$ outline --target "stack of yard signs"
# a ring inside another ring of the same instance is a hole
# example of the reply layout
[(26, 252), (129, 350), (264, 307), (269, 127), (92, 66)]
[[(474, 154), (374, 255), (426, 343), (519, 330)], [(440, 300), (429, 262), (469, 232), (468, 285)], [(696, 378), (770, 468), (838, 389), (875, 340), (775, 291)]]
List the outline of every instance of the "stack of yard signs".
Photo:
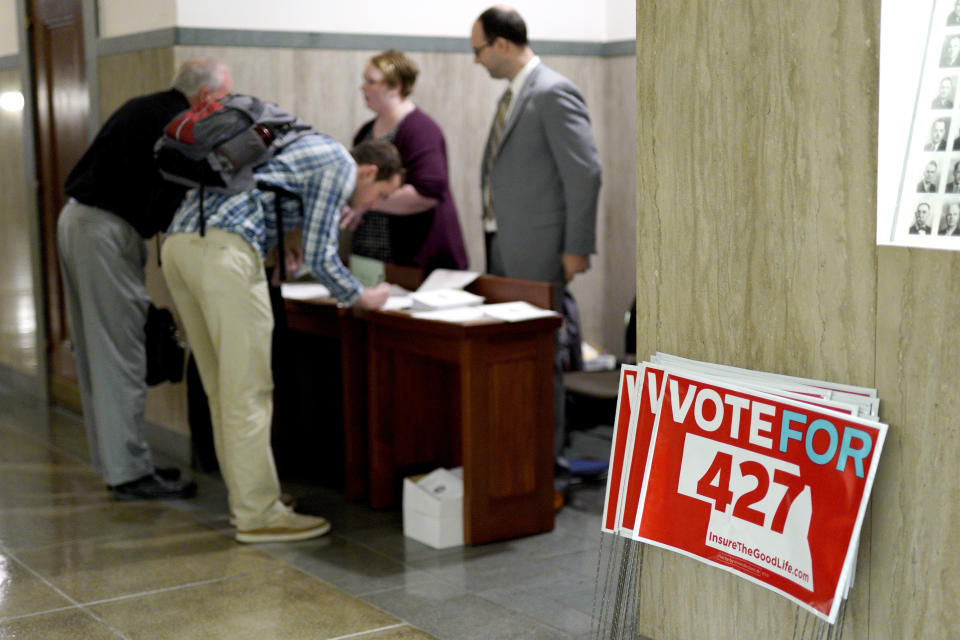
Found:
[(669, 549), (730, 572), (779, 593), (832, 624), (852, 583), (858, 537), (887, 429), (878, 419), (879, 400), (874, 389), (748, 370), (690, 360), (659, 353), (648, 362), (622, 368), (602, 526), (603, 531)]

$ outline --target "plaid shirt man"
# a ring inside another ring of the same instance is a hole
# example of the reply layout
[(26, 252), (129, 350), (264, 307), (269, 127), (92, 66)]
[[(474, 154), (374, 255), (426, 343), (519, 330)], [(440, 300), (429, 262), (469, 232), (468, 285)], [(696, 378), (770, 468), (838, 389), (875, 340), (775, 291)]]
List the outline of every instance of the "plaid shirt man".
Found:
[[(318, 134), (299, 138), (286, 147), (276, 156), (257, 169), (254, 178), (299, 194), (303, 200), (304, 218), (300, 217), (298, 204), (292, 199), (281, 199), (284, 233), (303, 226), (303, 248), (304, 262), (319, 282), (326, 286), (338, 301), (351, 306), (360, 296), (364, 289), (339, 259), (337, 237), (340, 214), (355, 189), (358, 167), (346, 148), (331, 138)], [(239, 234), (260, 252), (261, 259), (277, 244), (274, 193), (255, 189), (233, 195), (205, 192), (203, 203), (205, 226)], [(195, 189), (187, 193), (169, 228), (168, 233), (199, 232), (199, 190)]]

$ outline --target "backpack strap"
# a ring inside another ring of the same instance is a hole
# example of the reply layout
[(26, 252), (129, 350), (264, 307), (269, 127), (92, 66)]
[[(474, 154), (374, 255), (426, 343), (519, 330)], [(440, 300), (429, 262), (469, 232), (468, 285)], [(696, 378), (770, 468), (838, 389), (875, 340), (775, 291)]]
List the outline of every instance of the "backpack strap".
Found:
[(278, 247), (277, 258), (278, 266), (280, 270), (280, 281), (286, 280), (285, 251), (284, 240), (282, 206), (281, 196), (287, 198), (293, 199), (297, 201), (301, 218), (303, 217), (303, 204), (302, 197), (298, 194), (277, 185), (261, 181), (258, 181), (256, 185), (258, 189), (274, 193), (275, 199), (275, 214), (277, 229)]
[(200, 183), (199, 190), (199, 233), (201, 237), (205, 237), (205, 227), (204, 204), (204, 185)]

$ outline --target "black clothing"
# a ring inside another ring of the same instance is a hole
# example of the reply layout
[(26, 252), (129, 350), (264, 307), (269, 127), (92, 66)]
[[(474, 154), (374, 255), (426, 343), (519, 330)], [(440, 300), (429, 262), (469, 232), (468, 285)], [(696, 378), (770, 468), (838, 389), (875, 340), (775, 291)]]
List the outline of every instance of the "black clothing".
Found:
[(162, 135), (164, 127), (179, 113), (189, 108), (189, 103), (183, 94), (173, 88), (168, 90), (131, 99), (114, 112), (103, 125), (90, 146), (70, 173), (66, 182), (66, 193), (81, 203), (110, 211), (128, 222), (146, 239), (167, 228), (187, 189), (164, 180), (156, 169), (153, 153), (154, 142)]

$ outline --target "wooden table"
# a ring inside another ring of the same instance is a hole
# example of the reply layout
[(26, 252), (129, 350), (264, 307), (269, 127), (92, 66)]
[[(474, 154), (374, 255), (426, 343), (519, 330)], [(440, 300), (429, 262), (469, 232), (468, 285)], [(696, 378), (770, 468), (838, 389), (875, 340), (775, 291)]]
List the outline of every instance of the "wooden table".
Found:
[[(377, 507), (398, 503), (403, 477), (439, 466), (464, 466), (464, 535), (466, 544), (479, 544), (553, 529), (553, 383), (554, 333), (561, 323), (559, 316), (514, 323), (491, 321), (449, 323), (420, 320), (399, 312), (376, 312), (367, 315), (368, 343), (370, 504)], [(544, 308), (552, 308), (553, 289), (549, 284), (482, 275), (466, 289), (492, 303), (523, 300)]]
[(367, 315), (368, 336), (370, 504), (375, 507), (398, 503), (403, 477), (440, 466), (464, 466), (464, 535), (466, 544), (477, 544), (551, 530), (554, 523), (553, 494), (553, 382), (554, 333), (560, 323), (558, 316), (515, 323), (500, 322), (459, 324), (419, 320), (399, 313), (381, 312)]
[[(560, 323), (559, 316), (512, 323), (491, 320), (451, 323), (415, 319), (405, 312), (366, 312), (338, 307), (330, 301), (285, 301), (293, 343), (291, 348), (304, 367), (317, 358), (316, 370), (297, 391), (299, 421), (315, 420), (326, 435), (321, 464), (335, 468), (329, 449), (342, 457), (343, 486), (348, 499), (367, 497), (374, 508), (399, 504), (403, 477), (438, 467), (464, 466), (464, 532), (466, 544), (479, 544), (553, 529), (553, 380), (554, 334)], [(485, 297), (489, 303), (521, 299), (550, 309), (553, 294), (550, 285), (483, 275), (467, 289)], [(324, 349), (309, 344), (313, 339), (324, 341)], [(311, 450), (300, 435), (301, 449)], [(340, 414), (330, 403), (341, 405)]]

